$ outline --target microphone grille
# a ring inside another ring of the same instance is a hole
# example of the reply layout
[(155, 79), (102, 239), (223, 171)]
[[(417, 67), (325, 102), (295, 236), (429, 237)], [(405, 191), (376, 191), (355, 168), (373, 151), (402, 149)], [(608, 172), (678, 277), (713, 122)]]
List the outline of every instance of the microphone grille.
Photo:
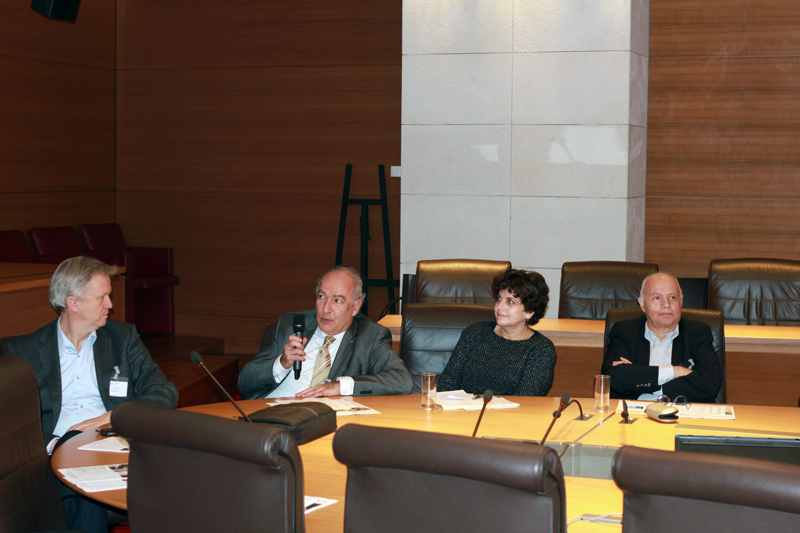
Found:
[(203, 362), (202, 358), (196, 351), (192, 351), (190, 354), (190, 358), (194, 363), (199, 365)]
[(561, 398), (561, 404), (562, 404), (566, 405), (570, 400), (570, 396), (568, 393), (564, 393)]
[(294, 316), (293, 323), (293, 327), (296, 329), (304, 329), (305, 327), (305, 319), (304, 315), (299, 314)]
[(492, 390), (488, 389), (484, 392), (483, 397), (486, 402), (487, 400), (487, 402), (492, 400), (494, 394)]

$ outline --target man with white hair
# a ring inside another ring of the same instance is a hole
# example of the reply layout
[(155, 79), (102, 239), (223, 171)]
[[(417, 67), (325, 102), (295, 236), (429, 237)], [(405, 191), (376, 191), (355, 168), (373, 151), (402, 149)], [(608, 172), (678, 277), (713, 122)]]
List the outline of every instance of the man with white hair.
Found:
[[(80, 432), (110, 423), (110, 411), (121, 402), (132, 401), (158, 407), (175, 408), (178, 402), (177, 389), (154, 362), (133, 325), (107, 319), (111, 307), (111, 276), (117, 275), (117, 268), (88, 257), (73, 257), (61, 263), (52, 276), (50, 286), (50, 300), (60, 317), (42, 328), (9, 344), (7, 352), (26, 360), (35, 374), (39, 386), (42, 429), (49, 454), (62, 442)], [(62, 487), (69, 526), (89, 532), (100, 531), (107, 533), (106, 510)]]
[(682, 318), (683, 295), (676, 277), (666, 273), (656, 273), (647, 277), (643, 282), (638, 302), (645, 315), (639, 318), (615, 323), (609, 334), (609, 343), (602, 367), (602, 373), (611, 375), (611, 398), (654, 400), (663, 394), (673, 400), (679, 396), (684, 396), (689, 402), (714, 403), (721, 384), (721, 370), (718, 357), (713, 347), (713, 339), (710, 327), (705, 323)]

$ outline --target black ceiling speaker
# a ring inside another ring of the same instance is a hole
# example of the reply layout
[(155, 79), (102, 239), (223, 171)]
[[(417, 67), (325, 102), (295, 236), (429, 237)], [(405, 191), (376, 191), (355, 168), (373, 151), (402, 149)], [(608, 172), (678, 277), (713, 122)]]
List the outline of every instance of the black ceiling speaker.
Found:
[(79, 11), (80, 0), (32, 0), (31, 4), (31, 8), (46, 17), (57, 20), (75, 22)]

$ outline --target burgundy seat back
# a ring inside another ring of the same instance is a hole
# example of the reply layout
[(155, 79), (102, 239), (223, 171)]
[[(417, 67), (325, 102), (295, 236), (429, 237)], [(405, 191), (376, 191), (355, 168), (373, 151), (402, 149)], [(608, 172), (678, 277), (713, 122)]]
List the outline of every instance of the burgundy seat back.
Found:
[(104, 224), (88, 224), (79, 226), (78, 231), (85, 245), (87, 250), (96, 251), (102, 251), (125, 252), (127, 247), (123, 232), (120, 226), (115, 223), (106, 223)]
[(55, 258), (60, 257), (64, 259), (81, 255), (82, 250), (74, 229), (69, 226), (63, 226), (61, 227), (39, 227), (31, 228), (28, 232), (29, 238), (33, 248), (34, 256), (49, 256), (53, 257), (56, 263)]
[(0, 231), (0, 262), (16, 262), (29, 263), (33, 261), (24, 235), (21, 230), (12, 230), (10, 231)]

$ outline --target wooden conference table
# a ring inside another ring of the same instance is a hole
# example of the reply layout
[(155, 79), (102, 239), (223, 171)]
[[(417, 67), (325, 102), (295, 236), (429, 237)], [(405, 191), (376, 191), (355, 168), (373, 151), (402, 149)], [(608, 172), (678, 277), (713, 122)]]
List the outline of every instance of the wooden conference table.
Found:
[[(725, 332), (728, 402), (738, 404), (786, 406), (796, 406), (800, 393), (800, 327), (725, 325)], [(549, 394), (559, 397), (565, 392), (574, 397), (586, 397), (592, 394), (592, 376), (600, 372), (603, 354), (605, 322), (601, 320), (557, 319), (543, 319), (533, 327), (547, 337), (555, 344), (558, 356), (554, 382)], [(395, 349), (399, 349), (400, 334), (402, 323), (402, 315), (388, 315), (378, 322), (391, 330)]]
[[(672, 451), (675, 434), (783, 436), (789, 435), (800, 438), (800, 409), (758, 406), (735, 406), (736, 420), (689, 420), (675, 424), (662, 424), (643, 417), (631, 425), (619, 425), (620, 417), (614, 413), (617, 401), (613, 400), (611, 413), (596, 414), (589, 420), (577, 422), (578, 406), (570, 406), (555, 424), (548, 438), (548, 442), (571, 442), (607, 446), (635, 445)], [(478, 416), (477, 411), (421, 411), (419, 394), (400, 396), (357, 397), (356, 401), (380, 411), (380, 415), (338, 416), (338, 426), (350, 423), (464, 435), (470, 436)], [(306, 515), (306, 529), (310, 532), (341, 532), (343, 527), (346, 468), (334, 459), (331, 446), (333, 434), (299, 447), (303, 463), (306, 495), (336, 499), (338, 503)], [(520, 409), (489, 410), (483, 417), (478, 436), (539, 441), (545, 432), (559, 401), (552, 397), (506, 397), (520, 404)], [(602, 514), (622, 512), (622, 494), (611, 480), (574, 477), (566, 477), (567, 519), (586, 513)], [(52, 459), (53, 469), (73, 467), (127, 462), (127, 455), (81, 451), (78, 447), (100, 438), (96, 431), (88, 431), (70, 440), (57, 450)], [(221, 403), (190, 407), (185, 410), (232, 418), (238, 414), (230, 403)], [(91, 493), (92, 498), (123, 510), (127, 507), (125, 490)], [(620, 531), (618, 526), (580, 522), (570, 526), (571, 532)], [(265, 400), (241, 401), (242, 409), (248, 413), (265, 407)], [(581, 403), (589, 413), (592, 408), (591, 400), (581, 399)]]

